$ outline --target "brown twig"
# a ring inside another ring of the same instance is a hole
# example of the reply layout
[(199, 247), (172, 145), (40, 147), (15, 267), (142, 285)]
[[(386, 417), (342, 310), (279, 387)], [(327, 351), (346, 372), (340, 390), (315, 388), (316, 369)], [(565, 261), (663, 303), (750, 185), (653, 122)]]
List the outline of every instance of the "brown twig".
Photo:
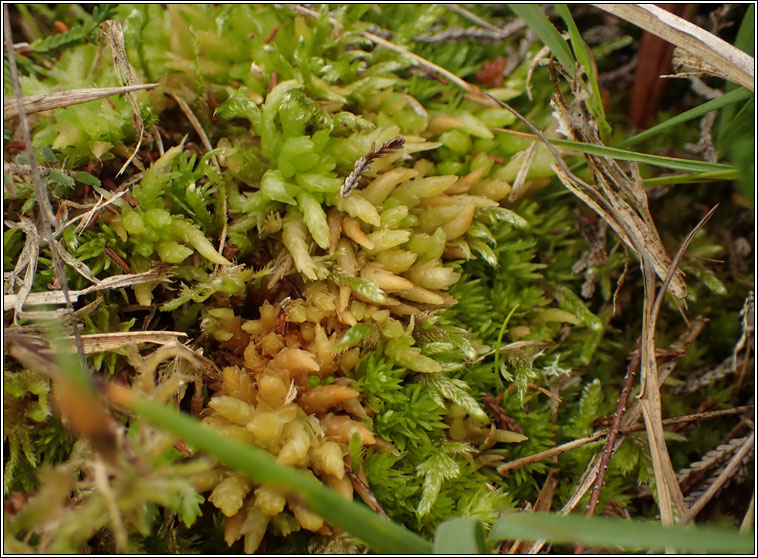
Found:
[[(535, 502), (533, 509), (536, 512), (549, 512), (552, 507), (552, 503), (555, 490), (559, 484), (559, 482), (555, 477), (555, 475), (558, 471), (558, 469), (551, 469)], [(532, 543), (528, 548), (531, 550), (535, 543)]]
[[(213, 148), (208, 137), (199, 120), (185, 100), (175, 92), (170, 92), (169, 94), (176, 102), (189, 121), (200, 138), (204, 148), (208, 152), (213, 150)], [(219, 163), (215, 155), (211, 157), (211, 158), (217, 170), (220, 168)]]
[[(32, 143), (28, 120), (23, 104), (23, 98), (13, 46), (8, 7), (4, 4), (4, 30), (6, 41), (6, 49), (15, 96), (19, 109), (19, 121), (25, 145), (26, 153), (30, 164), (37, 202), (40, 210), (40, 216), (42, 223), (43, 235), (47, 240), (50, 247), (55, 273), (60, 280), (65, 299), (67, 309), (73, 318), (74, 311), (69, 294), (68, 284), (53, 235), (53, 225), (56, 221), (48, 195), (41, 179)], [(82, 371), (88, 370), (82, 349), (82, 344), (79, 329), (75, 319), (72, 319), (75, 341)]]
[[(362, 35), (374, 43), (400, 54), (417, 64), (426, 67), (443, 76), (447, 79), (466, 91), (476, 99), (481, 100), (485, 94), (477, 87), (467, 82), (451, 72), (398, 45), (392, 43), (374, 34), (363, 30)], [(313, 18), (317, 18), (320, 14), (316, 11), (299, 4), (290, 4), (288, 6), (298, 12)], [(334, 27), (338, 26), (338, 22), (334, 17), (329, 17), (330, 22)]]
[(105, 255), (118, 267), (127, 274), (132, 273), (128, 265), (113, 249), (108, 246), (104, 246), (104, 251)]
[(661, 413), (660, 388), (655, 351), (655, 330), (657, 318), (666, 292), (678, 269), (681, 258), (696, 234), (714, 213), (717, 206), (709, 211), (706, 215), (691, 231), (672, 260), (659, 291), (656, 291), (656, 283), (654, 267), (647, 250), (642, 246), (635, 247), (640, 254), (644, 278), (644, 299), (641, 350), (641, 372), (642, 378), (640, 392), (637, 398), (640, 402), (648, 436), (653, 463), (662, 523), (666, 525), (674, 524), (673, 505), (677, 508), (681, 517), (688, 513), (665, 443)]
[(348, 476), (354, 488), (363, 501), (372, 509), (385, 519), (389, 519), (389, 518), (376, 497), (365, 482), (355, 473), (351, 470), (347, 469), (345, 472)]
[(625, 377), (622, 392), (619, 399), (614, 417), (613, 423), (611, 427), (602, 453), (599, 470), (590, 496), (590, 500), (586, 512), (586, 516), (591, 517), (594, 513), (598, 503), (608, 465), (612, 454), (613, 447), (620, 433), (622, 419), (625, 411), (628, 398), (632, 388), (634, 377), (640, 365), (640, 353), (638, 349), (632, 353)]
[(527, 383), (527, 387), (538, 390), (539, 391), (557, 403), (561, 403), (563, 401), (558, 396), (544, 388), (533, 383)]
[(501, 31), (498, 27), (462, 6), (455, 4), (446, 4), (445, 7), (449, 10), (474, 23), (495, 32), (499, 32)]
[[(498, 467), (497, 471), (500, 475), (548, 459), (598, 440), (608, 435), (612, 431), (609, 429), (596, 432), (591, 435), (571, 441), (538, 453), (511, 461)], [(663, 420), (663, 426), (669, 426), (683, 424), (725, 416), (739, 414), (754, 409), (753, 404), (734, 408), (681, 416)], [(644, 430), (645, 425), (639, 424), (620, 428), (618, 433), (623, 435)]]

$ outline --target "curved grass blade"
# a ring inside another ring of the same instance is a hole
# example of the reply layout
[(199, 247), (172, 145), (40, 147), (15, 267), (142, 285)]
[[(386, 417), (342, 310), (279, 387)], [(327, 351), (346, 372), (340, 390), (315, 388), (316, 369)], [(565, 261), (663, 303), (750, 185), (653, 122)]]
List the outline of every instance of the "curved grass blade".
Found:
[(616, 147), (621, 148), (627, 148), (637, 144), (667, 129), (678, 125), (693, 119), (703, 116), (709, 112), (719, 109), (749, 98), (755, 95), (743, 86), (727, 93), (720, 97), (706, 102), (694, 108), (682, 113), (625, 140), (617, 144)]
[(565, 4), (556, 4), (555, 8), (557, 12), (563, 19), (567, 26), (571, 42), (573, 47), (574, 55), (586, 74), (590, 85), (591, 93), (589, 107), (597, 121), (600, 128), (601, 133), (608, 133), (612, 130), (606, 119), (599, 88), (596, 71), (596, 66), (578, 29), (568, 8)]
[(558, 31), (545, 15), (540, 6), (528, 4), (508, 4), (509, 8), (519, 17), (524, 20), (527, 24), (537, 35), (544, 44), (549, 47), (560, 63), (569, 74), (573, 77), (575, 60), (573, 55), (566, 42)]
[(511, 513), (500, 518), (492, 527), (488, 540), (497, 541), (509, 539), (532, 540), (545, 540), (555, 543), (576, 543), (590, 546), (614, 549), (619, 548), (630, 550), (648, 549), (661, 551), (671, 547), (679, 552), (725, 554), (754, 554), (754, 538), (752, 534), (741, 534), (735, 529), (718, 528), (707, 526), (663, 526), (659, 523), (633, 521), (603, 517), (586, 517), (579, 515), (562, 516), (556, 513), (529, 513)]
[[(755, 29), (755, 5), (750, 4), (747, 8), (734, 41), (734, 45), (738, 48), (754, 57)], [(717, 146), (723, 139), (726, 126), (731, 122), (737, 109), (733, 106), (721, 111), (716, 128), (716, 133), (715, 137)], [(729, 94), (739, 89), (738, 85), (731, 82), (727, 82), (724, 87), (724, 91)]]
[(279, 464), (273, 457), (264, 451), (225, 437), (191, 416), (138, 396), (126, 388), (109, 383), (105, 389), (111, 400), (120, 406), (128, 408), (144, 418), (180, 437), (191, 446), (210, 455), (223, 464), (240, 471), (258, 483), (276, 485), (285, 490), (296, 491), (305, 498), (312, 510), (330, 523), (339, 527), (365, 543), (378, 553), (397, 554), (429, 554), (432, 550), (432, 544), (405, 528), (381, 517), (361, 504), (351, 501), (292, 467)]
[(485, 531), (483, 522), (479, 518), (465, 517), (458, 517), (441, 523), (436, 530), (433, 548), (434, 554), (446, 554), (450, 555), (469, 554), (488, 554), (489, 550), (485, 538)]
[[(622, 149), (576, 141), (553, 138), (546, 138), (551, 144), (588, 154), (607, 157), (619, 160), (625, 160), (649, 164), (654, 166), (689, 172), (707, 172), (730, 171), (735, 170), (733, 166), (729, 165), (661, 156), (629, 151)], [(494, 130), (529, 139), (538, 140), (537, 135), (500, 128), (493, 128)]]
[(719, 181), (731, 181), (739, 179), (739, 173), (737, 169), (734, 170), (698, 173), (692, 174), (682, 174), (665, 176), (648, 179), (644, 179), (643, 183), (645, 187), (668, 185), (697, 183), (701, 183)]

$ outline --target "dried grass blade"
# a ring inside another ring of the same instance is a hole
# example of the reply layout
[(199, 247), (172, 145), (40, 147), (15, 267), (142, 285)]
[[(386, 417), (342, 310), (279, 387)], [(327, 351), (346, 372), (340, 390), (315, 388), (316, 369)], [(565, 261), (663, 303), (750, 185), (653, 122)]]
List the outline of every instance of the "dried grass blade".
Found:
[[(177, 103), (193, 127), (200, 138), (203, 145), (206, 151), (212, 151), (213, 148), (208, 137), (199, 120), (196, 116), (187, 102), (175, 92), (171, 92), (170, 95)], [(219, 164), (215, 155), (211, 157), (211, 159), (218, 170)]]
[(493, 31), (501, 31), (498, 27), (458, 4), (446, 4), (445, 7), (466, 19), (476, 24)]
[[(85, 354), (89, 354), (113, 351), (123, 348), (143, 343), (151, 343), (165, 345), (173, 343), (180, 339), (184, 339), (188, 338), (187, 334), (183, 332), (171, 331), (138, 331), (136, 332), (121, 332), (111, 333), (82, 335), (82, 343)], [(72, 339), (67, 337), (64, 340)]]
[[(402, 47), (395, 44), (367, 31), (363, 31), (361, 34), (377, 45), (382, 46), (404, 56), (419, 65), (428, 68), (452, 82), (472, 95), (475, 99), (480, 100), (485, 99), (485, 94), (476, 86), (467, 82), (451, 72)], [(319, 16), (318, 12), (303, 5), (295, 4), (290, 4), (291, 8), (310, 17), (315, 18)], [(330, 23), (336, 27), (339, 24), (335, 18), (329, 17)]]
[(16, 223), (8, 221), (5, 224), (11, 228), (16, 227), (20, 228), (26, 235), (26, 240), (16, 266), (13, 271), (9, 274), (7, 283), (4, 286), (4, 291), (7, 295), (11, 293), (21, 273), (26, 270), (23, 280), (14, 305), (17, 316), (21, 312), (24, 302), (30, 293), (36, 271), (40, 240), (36, 227), (32, 221), (25, 217), (21, 217), (20, 221)]
[[(153, 84), (132, 85), (120, 87), (94, 88), (85, 88), (34, 96), (24, 97), (23, 106), (26, 113), (30, 114), (84, 103), (134, 91), (151, 89), (159, 85), (155, 83)], [(6, 99), (3, 106), (3, 120), (9, 120), (18, 116), (19, 112), (18, 104), (15, 99)]]
[[(612, 430), (602, 430), (585, 437), (576, 439), (534, 454), (505, 463), (497, 467), (497, 472), (502, 475), (508, 472), (548, 459), (598, 440), (610, 434)], [(663, 421), (664, 426), (678, 425), (701, 420), (744, 413), (753, 409), (752, 404), (734, 408), (674, 417)], [(644, 425), (623, 426), (618, 432), (623, 435), (644, 430)], [(579, 494), (577, 502), (585, 495), (586, 489)], [(623, 438), (614, 445), (613, 452), (617, 449)], [(569, 509), (564, 509), (567, 513), (574, 508), (575, 504)], [(594, 482), (595, 476), (588, 475), (592, 477), (590, 483)]]
[[(74, 312), (69, 293), (68, 285), (52, 231), (53, 223), (57, 222), (45, 187), (42, 182), (32, 142), (31, 133), (27, 116), (23, 108), (23, 99), (15, 53), (13, 49), (12, 36), (8, 6), (3, 5), (3, 28), (10, 73), (16, 100), (20, 108), (19, 115), (19, 122), (27, 156), (30, 164), (37, 203), (39, 207), (42, 233), (49, 243), (55, 273), (61, 284), (63, 295), (69, 315), (73, 316)], [(75, 342), (78, 352), (80, 367), (82, 371), (87, 371), (87, 365), (82, 351), (80, 335), (78, 326), (74, 320), (73, 325)]]
[[(126, 52), (123, 31), (121, 25), (114, 20), (107, 20), (100, 24), (99, 31), (101, 40), (107, 41), (111, 48), (113, 57), (114, 67), (119, 80), (123, 85), (128, 86), (132, 84), (133, 76)], [(138, 125), (139, 140), (133, 152), (118, 172), (116, 176), (121, 175), (138, 153), (145, 134), (144, 123), (141, 116), (140, 108), (132, 92), (127, 92), (126, 97), (132, 108), (133, 112), (133, 119)]]
[(716, 36), (693, 24), (652, 4), (643, 5), (637, 4), (591, 4), (596, 7), (632, 23), (669, 42), (687, 51), (719, 72), (719, 76), (746, 87), (751, 91), (755, 91), (754, 59), (750, 56)]
[[(142, 273), (108, 277), (98, 283), (84, 289), (76, 291), (68, 291), (72, 302), (77, 301), (78, 297), (97, 291), (104, 290), (122, 288), (148, 282), (165, 280), (173, 274), (169, 266), (161, 266)], [(59, 291), (49, 291), (29, 294), (25, 302), (26, 306), (54, 305), (66, 303), (65, 293)], [(3, 302), (3, 310), (9, 310), (14, 308), (18, 300), (18, 295), (5, 295)]]
[(88, 266), (82, 262), (78, 260), (62, 247), (60, 242), (56, 242), (57, 249), (63, 261), (73, 268), (79, 274), (92, 283), (96, 285), (100, 282), (92, 273)]
[(674, 521), (672, 505), (677, 507), (680, 517), (686, 517), (689, 513), (668, 453), (664, 437), (661, 411), (660, 388), (655, 351), (655, 330), (657, 318), (668, 285), (674, 277), (681, 258), (695, 235), (704, 225), (716, 210), (714, 206), (690, 233), (675, 256), (663, 281), (660, 291), (656, 293), (656, 281), (652, 263), (646, 253), (641, 254), (644, 274), (645, 294), (643, 314), (643, 325), (641, 347), (641, 370), (643, 383), (641, 389), (640, 399), (649, 441), (658, 491), (661, 520), (664, 525), (671, 525)]

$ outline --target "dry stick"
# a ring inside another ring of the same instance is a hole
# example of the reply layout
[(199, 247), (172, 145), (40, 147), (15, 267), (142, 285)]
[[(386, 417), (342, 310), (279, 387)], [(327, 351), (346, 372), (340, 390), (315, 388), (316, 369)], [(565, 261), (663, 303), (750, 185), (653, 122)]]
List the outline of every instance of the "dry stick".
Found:
[[(175, 92), (172, 92), (168, 94), (175, 100), (190, 122), (192, 126), (200, 138), (203, 145), (206, 151), (212, 151), (212, 146), (208, 137), (200, 122), (186, 101)], [(211, 157), (211, 158), (217, 169), (221, 168), (215, 155)]]
[(43, 236), (47, 239), (52, 257), (55, 273), (61, 283), (68, 311), (72, 317), (74, 337), (82, 371), (88, 370), (82, 349), (82, 343), (78, 326), (75, 319), (73, 306), (70, 299), (68, 285), (54, 238), (52, 232), (52, 225), (56, 220), (45, 188), (42, 183), (33, 148), (29, 125), (23, 104), (23, 98), (12, 40), (12, 31), (10, 25), (10, 19), (7, 5), (3, 5), (4, 29), (6, 40), (6, 49), (14, 91), (19, 110), (19, 120), (25, 145), (26, 154), (29, 160), (35, 189), (35, 194), (40, 210), (40, 217), (42, 222)]
[(655, 353), (655, 327), (665, 293), (676, 272), (681, 258), (696, 234), (712, 216), (717, 206), (714, 206), (693, 229), (682, 244), (678, 252), (672, 261), (668, 272), (661, 286), (660, 291), (656, 292), (656, 278), (654, 268), (645, 249), (639, 250), (644, 276), (645, 293), (644, 297), (641, 354), (641, 368), (642, 382), (640, 394), (636, 399), (640, 400), (647, 430), (657, 487), (662, 524), (671, 526), (674, 522), (672, 505), (676, 506), (681, 517), (687, 515), (687, 508), (668, 453), (664, 436), (661, 413), (660, 391)]
[[(23, 107), (27, 114), (45, 111), (85, 103), (119, 94), (155, 88), (158, 84), (148, 84), (130, 85), (118, 87), (92, 88), (78, 89), (33, 96), (23, 97)], [(19, 115), (19, 105), (17, 99), (9, 99), (4, 102), (3, 111), (3, 120), (9, 120)]]
[[(556, 469), (551, 469), (543, 487), (540, 492), (534, 506), (533, 511), (540, 512), (547, 512), (551, 511), (554, 492), (560, 482), (553, 476), (560, 470)], [(515, 554), (518, 549), (515, 544), (509, 553)], [(534, 541), (528, 548), (530, 549), (535, 545)]]
[(682, 517), (680, 523), (685, 524), (693, 520), (696, 516), (715, 495), (727, 481), (731, 476), (735, 474), (745, 456), (754, 448), (755, 432), (752, 432), (740, 449), (732, 458), (728, 464), (722, 471), (714, 482)]
[[(598, 453), (590, 463), (584, 473), (578, 487), (560, 511), (564, 516), (574, 510), (594, 482), (599, 470), (600, 457)], [(687, 347), (699, 336), (708, 320), (699, 316), (689, 324), (689, 330), (678, 339), (676, 344), (683, 348), (682, 356), (685, 352)], [(622, 421), (622, 435), (629, 431), (637, 431), (645, 429), (644, 425), (634, 426), (635, 430), (630, 429), (637, 421), (642, 413), (640, 400), (635, 400), (626, 413)], [(666, 363), (659, 368), (659, 384), (663, 383), (677, 365), (678, 358)], [(529, 553), (534, 554), (540, 551), (545, 542), (544, 540), (532, 548)], [(613, 452), (617, 451), (625, 439), (625, 435), (619, 439), (613, 448)], [(671, 421), (676, 419), (667, 419), (664, 424), (673, 424)], [(733, 414), (731, 411), (725, 414)]]
[[(670, 288), (675, 297), (682, 298), (686, 295), (686, 285), (678, 269), (678, 261), (692, 236), (687, 239), (675, 260), (669, 259), (655, 230), (648, 208), (646, 195), (637, 172), (631, 179), (614, 163), (604, 166), (603, 159), (587, 155), (588, 160), (593, 169), (599, 190), (581, 188), (559, 167), (553, 167), (564, 185), (602, 216), (630, 247), (640, 254), (645, 283), (641, 353), (641, 365), (643, 386), (641, 390), (641, 408), (645, 419), (657, 486), (665, 488), (658, 493), (662, 524), (673, 524), (673, 505), (684, 514), (686, 507), (666, 447), (663, 430), (654, 337), (656, 320), (663, 294)], [(573, 122), (583, 115), (582, 106), (567, 105), (558, 91), (554, 101), (564, 126), (571, 132), (572, 138), (598, 143), (597, 134), (590, 120)], [(664, 279), (661, 292), (656, 296), (656, 273)], [(551, 77), (557, 88), (555, 75), (551, 67)], [(633, 199), (633, 207), (624, 197)], [(580, 111), (575, 117), (574, 108)]]
[[(543, 485), (533, 506), (529, 511), (534, 512), (549, 512), (552, 506), (552, 502), (555, 490), (559, 483), (554, 477), (558, 469), (551, 469)], [(513, 542), (511, 546), (501, 551), (502, 554), (524, 554), (522, 547), (525, 542), (522, 538)], [(531, 548), (532, 544), (525, 548)]]
[[(655, 357), (655, 320), (653, 315), (656, 293), (656, 280), (652, 265), (645, 254), (641, 253), (644, 282), (644, 296), (641, 353), (641, 379), (642, 383), (640, 400), (649, 443), (658, 494), (658, 501), (662, 525), (670, 525), (674, 523), (672, 492), (673, 487), (668, 486), (667, 478), (668, 474), (675, 475), (667, 452), (662, 428), (660, 424), (661, 416), (660, 388), (657, 375), (657, 363)], [(676, 488), (679, 492), (680, 502), (676, 502), (682, 514), (686, 508), (677, 483)]]
[[(588, 467), (583, 478), (582, 482), (573, 495), (562, 509), (560, 513), (565, 514), (570, 513), (579, 502), (589, 488), (598, 474), (600, 469), (600, 459), (597, 454)], [(624, 418), (629, 420), (629, 423), (636, 422), (642, 412), (642, 401), (636, 399)], [(692, 339), (685, 344), (688, 345), (697, 337), (704, 327), (706, 320), (699, 318), (695, 323), (695, 328), (686, 334)], [(662, 366), (661, 371), (658, 376), (659, 384), (667, 377), (676, 365), (679, 360), (675, 360)], [(612, 453), (616, 451), (624, 441), (625, 436), (618, 440), (613, 448)], [(647, 423), (634, 427), (635, 430), (640, 430), (647, 429)], [(670, 420), (662, 421), (663, 425), (671, 424)], [(677, 492), (682, 494), (677, 481), (676, 482)], [(534, 553), (540, 549), (544, 543), (543, 540)], [(627, 429), (621, 429), (624, 434)]]
[[(683, 358), (687, 348), (700, 336), (708, 320), (699, 316), (689, 324), (689, 329), (673, 344), (682, 348), (681, 354)], [(622, 422), (622, 426), (630, 426), (638, 420), (641, 414), (641, 401), (635, 400), (626, 413)], [(658, 383), (662, 384), (670, 374), (679, 362), (680, 358), (677, 358), (661, 365), (659, 368)]]
[[(680, 517), (687, 514), (687, 508), (674, 471), (664, 438), (661, 411), (660, 388), (658, 382), (657, 363), (655, 359), (655, 327), (667, 289), (685, 252), (697, 233), (713, 215), (719, 205), (715, 205), (695, 226), (684, 241), (673, 259), (669, 270), (659, 292), (655, 294), (655, 273), (646, 253), (642, 254), (642, 266), (645, 273), (645, 311), (642, 322), (642, 386), (637, 397), (642, 403), (642, 411), (645, 416), (645, 422), (648, 426), (648, 437), (651, 452), (658, 451), (653, 454), (653, 467), (656, 472), (656, 486), (664, 488), (658, 490), (658, 497), (661, 508), (661, 522), (665, 525), (674, 523), (673, 513), (669, 518), (663, 515), (667, 500), (662, 497), (663, 492), (669, 492), (680, 513)], [(651, 296), (646, 293), (649, 287)]]
[[(100, 290), (124, 288), (138, 284), (155, 281), (163, 281), (173, 274), (169, 266), (163, 265), (141, 273), (126, 275), (115, 275), (102, 280), (98, 283), (81, 290), (71, 291), (67, 294), (56, 291), (52, 291), (37, 293), (30, 293), (25, 304), (31, 306), (64, 304), (67, 295), (71, 297), (74, 302), (81, 296)], [(11, 310), (17, 302), (17, 295), (8, 295), (3, 296), (3, 311)]]
[[(213, 148), (207, 135), (200, 122), (186, 101), (176, 93), (171, 92), (170, 95), (177, 103), (188, 119), (199, 136), (206, 151), (211, 152)], [(223, 203), (224, 223), (220, 237), (218, 252), (223, 255), (224, 248), (227, 234), (227, 205), (226, 196), (223, 196)], [(220, 168), (219, 162), (215, 154), (211, 158), (218, 172)], [(215, 269), (218, 270), (219, 264), (216, 264)]]
[[(548, 459), (598, 440), (610, 434), (611, 429), (596, 432), (591, 435), (568, 442), (541, 452), (506, 463), (497, 468), (497, 473), (502, 474)], [(670, 426), (688, 423), (720, 417), (744, 413), (754, 408), (751, 404), (734, 408), (674, 417), (663, 421), (664, 426)], [(627, 426), (619, 428), (618, 433), (624, 435), (645, 430), (645, 425), (640, 425)]]
[(494, 31), (502, 31), (498, 27), (465, 8), (457, 4), (446, 4), (445, 7), (466, 19), (476, 24), (491, 30)]
[[(485, 96), (491, 97), (486, 92), (482, 92), (478, 87), (465, 81), (449, 71), (400, 46), (394, 44), (378, 36), (364, 30), (361, 34), (374, 43), (398, 53), (412, 60), (417, 64), (426, 67), (443, 76), (463, 89), (475, 97), (481, 99)], [(295, 4), (287, 5), (296, 11), (313, 18), (317, 18), (319, 13), (302, 5)], [(336, 27), (339, 24), (335, 18), (329, 16), (330, 23)]]
[(621, 423), (631, 389), (634, 377), (640, 365), (640, 353), (637, 349), (632, 355), (629, 363), (624, 381), (623, 388), (616, 410), (613, 423), (611, 428), (603, 450), (598, 474), (595, 480), (586, 512), (586, 517), (591, 517), (594, 513), (598, 503), (601, 490), (604, 484), (604, 480), (612, 453), (612, 449), (619, 435), (621, 427)]

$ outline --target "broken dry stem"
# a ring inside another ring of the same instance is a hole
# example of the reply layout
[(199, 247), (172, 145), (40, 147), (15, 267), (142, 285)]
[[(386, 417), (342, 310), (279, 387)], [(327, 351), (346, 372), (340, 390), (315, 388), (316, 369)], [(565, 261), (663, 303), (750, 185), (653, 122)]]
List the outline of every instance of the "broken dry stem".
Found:
[(639, 396), (647, 430), (658, 491), (661, 520), (664, 525), (672, 525), (674, 521), (672, 506), (676, 506), (680, 517), (686, 517), (687, 507), (676, 477), (665, 442), (661, 412), (660, 388), (655, 351), (655, 327), (666, 290), (674, 277), (681, 258), (696, 234), (712, 216), (717, 207), (713, 207), (688, 235), (671, 263), (661, 286), (660, 291), (656, 291), (656, 280), (654, 271), (645, 251), (641, 252), (644, 278), (644, 300), (640, 366), (641, 366), (642, 383)]
[(620, 433), (621, 424), (630, 392), (631, 393), (634, 376), (639, 368), (640, 364), (640, 358), (639, 349), (632, 353), (630, 362), (627, 368), (623, 387), (616, 410), (613, 423), (608, 436), (603, 450), (598, 474), (590, 496), (590, 500), (585, 514), (589, 517), (593, 515), (597, 506), (607, 470), (611, 457), (615, 443)]
[[(472, 100), (486, 100), (489, 95), (483, 92), (477, 87), (467, 82), (451, 72), (400, 46), (394, 44), (379, 36), (363, 30), (362, 35), (377, 45), (382, 46), (399, 54), (411, 60), (415, 63), (421, 66), (429, 69), (454, 83), (462, 89), (468, 92), (473, 98)], [(318, 12), (299, 4), (291, 4), (291, 8), (310, 17), (315, 18), (319, 16)], [(337, 27), (338, 23), (336, 19), (330, 16), (329, 19), (333, 26)]]
[[(155, 88), (159, 84), (154, 83), (150, 84), (142, 84), (117, 87), (95, 88), (89, 88), (77, 89), (47, 94), (24, 97), (22, 103), (25, 113), (30, 114), (71, 106), (105, 98), (116, 95)], [(19, 105), (17, 99), (9, 99), (4, 101), (3, 114), (3, 120), (9, 120), (19, 116)]]
[[(204, 148), (208, 152), (212, 151), (213, 149), (207, 134), (199, 120), (192, 110), (188, 103), (179, 95), (174, 92), (168, 93), (176, 102), (189, 121), (200, 138)], [(214, 154), (211, 158), (217, 171), (219, 170), (220, 166), (217, 158)]]
[(754, 67), (755, 63), (752, 57), (713, 34), (688, 21), (652, 4), (591, 4), (595, 7), (628, 21), (665, 40), (682, 48), (707, 64), (709, 68), (716, 70), (717, 75), (754, 91), (755, 85)]
[[(40, 216), (42, 223), (43, 236), (47, 238), (50, 248), (56, 277), (60, 281), (67, 308), (73, 319), (74, 311), (69, 294), (68, 285), (56, 244), (53, 237), (52, 226), (56, 221), (46, 189), (42, 182), (39, 172), (33, 147), (29, 125), (26, 113), (23, 107), (22, 95), (15, 55), (13, 47), (9, 13), (7, 5), (3, 6), (4, 14), (4, 31), (10, 72), (14, 88), (15, 97), (19, 107), (19, 119), (26, 152), (31, 168), (37, 203), (40, 210)], [(87, 369), (86, 362), (84, 358), (78, 324), (72, 319), (73, 331), (82, 371)]]
[[(52, 291), (36, 293), (30, 293), (23, 302), (28, 306), (56, 305), (66, 303), (67, 298), (72, 302), (76, 302), (79, 297), (94, 292), (104, 290), (112, 290), (155, 281), (166, 281), (173, 273), (169, 266), (161, 265), (142, 273), (125, 275), (117, 275), (101, 280), (87, 288), (66, 293), (59, 291)], [(12, 309), (17, 305), (20, 297), (20, 292), (18, 295), (6, 294), (3, 298), (3, 307), (4, 311)]]
[[(611, 429), (596, 432), (591, 435), (568, 442), (541, 452), (506, 463), (497, 468), (497, 472), (501, 475), (544, 460), (583, 446), (608, 436)], [(739, 414), (752, 410), (753, 405), (747, 405), (734, 408), (687, 415), (663, 420), (663, 426), (671, 426), (690, 423), (708, 419)], [(622, 427), (618, 430), (619, 434), (624, 435), (645, 430), (645, 425), (639, 424), (631, 426)], [(621, 441), (620, 439), (613, 451), (616, 450)]]

